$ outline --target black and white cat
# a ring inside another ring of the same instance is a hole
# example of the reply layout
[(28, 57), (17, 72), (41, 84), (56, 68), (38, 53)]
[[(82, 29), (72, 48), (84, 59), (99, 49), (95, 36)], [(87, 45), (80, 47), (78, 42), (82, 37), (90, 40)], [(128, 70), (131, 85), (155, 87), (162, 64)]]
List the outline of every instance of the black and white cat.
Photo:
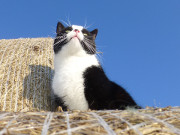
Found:
[(99, 62), (96, 57), (96, 50), (95, 39), (99, 30), (96, 29), (90, 32), (81, 26), (74, 25), (66, 27), (64, 27), (62, 23), (58, 22), (56, 31), (57, 35), (54, 41), (54, 64), (55, 72), (52, 85), (53, 91), (56, 98), (56, 103), (61, 106), (65, 109), (76, 110), (85, 110), (92, 109), (96, 110), (111, 109), (124, 109), (127, 107), (131, 107), (140, 108), (135, 102), (129, 94), (120, 86), (113, 82), (108, 79), (103, 70)]

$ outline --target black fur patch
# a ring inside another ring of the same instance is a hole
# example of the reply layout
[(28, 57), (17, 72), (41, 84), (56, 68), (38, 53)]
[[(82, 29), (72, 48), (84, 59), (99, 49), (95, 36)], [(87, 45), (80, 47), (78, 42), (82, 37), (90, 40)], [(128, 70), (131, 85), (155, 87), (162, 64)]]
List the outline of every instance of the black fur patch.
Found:
[(88, 102), (89, 106), (89, 108), (94, 110), (111, 109), (126, 109), (126, 107), (129, 107), (140, 108), (133, 99), (128, 93), (125, 89), (113, 82), (108, 79), (105, 74), (102, 68), (100, 67), (93, 66), (89, 68), (84, 72), (84, 76), (85, 82), (84, 80), (85, 92), (85, 96)]
[[(95, 37), (92, 33), (85, 29), (83, 29), (82, 32), (83, 34), (87, 34), (88, 35), (84, 36), (84, 39), (81, 43), (83, 48), (86, 52), (88, 54), (96, 54), (96, 48), (95, 41)], [(89, 48), (88, 46), (89, 44)]]
[(72, 29), (72, 27), (65, 27), (67, 28), (63, 28), (61, 32), (57, 33), (56, 37), (54, 41), (54, 45), (53, 48), (55, 53), (58, 53), (61, 49), (63, 46), (64, 45), (68, 42), (65, 38), (66, 38), (66, 33), (67, 35), (66, 31), (68, 30), (71, 31)]
[(65, 106), (63, 100), (59, 97), (56, 95), (54, 95), (54, 100), (55, 106), (54, 104), (55, 108), (55, 109), (59, 106), (61, 106), (64, 111), (68, 110), (67, 109), (67, 106)]

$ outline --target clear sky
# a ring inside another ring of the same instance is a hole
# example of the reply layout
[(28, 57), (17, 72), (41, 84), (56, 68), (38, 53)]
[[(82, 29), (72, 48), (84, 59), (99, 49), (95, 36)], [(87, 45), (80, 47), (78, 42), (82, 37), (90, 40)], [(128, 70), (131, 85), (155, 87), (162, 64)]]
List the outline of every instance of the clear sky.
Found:
[(90, 25), (90, 30), (98, 28), (99, 32), (96, 41), (97, 46), (103, 53), (101, 60), (104, 69), (110, 79), (123, 86), (135, 99), (141, 106), (152, 106), (163, 107), (171, 105), (172, 106), (180, 106), (180, 0), (100, 0), (90, 0), (88, 1), (82, 0), (6, 0), (0, 0), (0, 39), (24, 38), (49, 37), (54, 37), (57, 22), (62, 20), (66, 21), (69, 19), (72, 24), (81, 25)]

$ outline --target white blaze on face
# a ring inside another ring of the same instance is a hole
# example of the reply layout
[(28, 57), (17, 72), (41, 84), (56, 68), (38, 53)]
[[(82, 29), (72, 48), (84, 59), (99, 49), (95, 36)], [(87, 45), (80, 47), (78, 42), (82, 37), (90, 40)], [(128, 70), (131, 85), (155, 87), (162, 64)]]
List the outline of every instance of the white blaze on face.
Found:
[(78, 29), (80, 31), (84, 28), (81, 26), (76, 25), (72, 25), (73, 30), (76, 29)]
[(70, 41), (70, 39), (75, 38), (79, 39), (81, 42), (84, 38), (84, 36), (82, 32), (83, 28), (82, 26), (72, 25), (72, 28), (73, 30), (67, 34), (67, 37)]

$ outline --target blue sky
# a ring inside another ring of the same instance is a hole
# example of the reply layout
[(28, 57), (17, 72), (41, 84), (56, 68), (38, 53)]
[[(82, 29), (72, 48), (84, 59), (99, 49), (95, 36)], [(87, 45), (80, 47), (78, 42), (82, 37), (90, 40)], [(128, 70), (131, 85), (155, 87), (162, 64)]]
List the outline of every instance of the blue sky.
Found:
[(93, 0), (89, 1), (79, 0), (33, 0), (29, 1), (21, 0), (0, 0), (0, 39), (24, 38), (49, 37), (54, 37), (57, 22), (61, 20), (67, 21), (69, 19), (72, 24), (83, 25), (87, 22), (87, 25), (91, 25), (89, 29), (91, 30), (98, 28), (99, 32), (96, 41), (97, 46), (103, 53), (101, 61), (104, 69), (110, 79), (123, 86), (135, 99), (141, 106), (154, 106), (163, 107), (171, 105), (172, 106), (180, 106), (180, 0), (116, 0), (112, 1), (108, 0), (101, 1)]

